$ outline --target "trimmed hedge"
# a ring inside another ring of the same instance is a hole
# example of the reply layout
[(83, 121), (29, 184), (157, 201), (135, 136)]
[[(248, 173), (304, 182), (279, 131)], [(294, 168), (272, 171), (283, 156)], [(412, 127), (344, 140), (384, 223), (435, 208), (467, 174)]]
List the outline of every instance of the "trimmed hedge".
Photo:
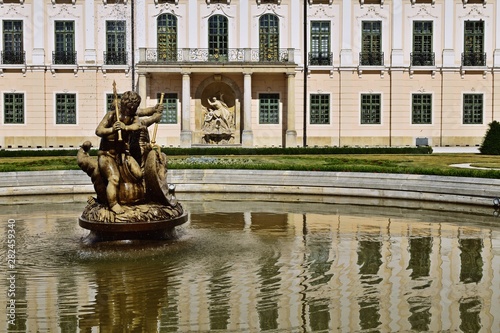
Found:
[[(323, 147), (324, 148), (314, 147), (280, 148), (279, 147), (263, 148), (202, 147), (195, 147), (193, 148), (162, 148), (162, 151), (168, 155), (188, 156), (207, 155), (302, 155), (327, 154), (432, 154), (432, 147), (401, 147), (397, 148), (389, 147)], [(0, 157), (26, 157), (49, 156), (76, 156), (78, 149), (43, 149), (21, 150), (13, 149), (15, 150), (0, 150)], [(97, 150), (93, 149), (88, 153), (93, 156), (97, 156)]]

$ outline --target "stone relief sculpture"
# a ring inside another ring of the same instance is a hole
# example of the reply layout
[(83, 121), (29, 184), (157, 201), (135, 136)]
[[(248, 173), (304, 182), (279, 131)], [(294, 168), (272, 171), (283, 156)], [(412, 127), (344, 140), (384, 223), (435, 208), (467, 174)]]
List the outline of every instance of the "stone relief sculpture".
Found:
[[(89, 155), (89, 151), (92, 145), (89, 141), (83, 143), (77, 155), (78, 166), (91, 177), (97, 197), (90, 199), (80, 219), (80, 226), (95, 231), (93, 227), (97, 224), (127, 224), (127, 238), (142, 230), (145, 222), (147, 230), (152, 230), (152, 223), (161, 222), (162, 226), (158, 226), (159, 230), (172, 229), (172, 224), (162, 223), (181, 218), (184, 213), (182, 206), (175, 198), (174, 190), (175, 186), (167, 184), (166, 178), (167, 170), (167, 157), (155, 143), (157, 127), (163, 110), (163, 101), (153, 107), (142, 109), (138, 109), (141, 99), (136, 92), (130, 91), (124, 92), (119, 102), (116, 96), (116, 88), (114, 87), (115, 96), (114, 109), (106, 113), (96, 130), (96, 135), (101, 137), (97, 160)], [(115, 232), (114, 236), (100, 232), (97, 238), (112, 238), (121, 230), (114, 228)], [(150, 139), (148, 127), (155, 124), (153, 139)], [(159, 238), (164, 238), (165, 233), (160, 233)]]
[(203, 138), (206, 143), (230, 143), (232, 138), (234, 137), (235, 125), (235, 121), (233, 112), (223, 100), (223, 95), (221, 94), (219, 99), (215, 97), (209, 98), (207, 100), (209, 107), (202, 106), (203, 123), (201, 128), (204, 134)]

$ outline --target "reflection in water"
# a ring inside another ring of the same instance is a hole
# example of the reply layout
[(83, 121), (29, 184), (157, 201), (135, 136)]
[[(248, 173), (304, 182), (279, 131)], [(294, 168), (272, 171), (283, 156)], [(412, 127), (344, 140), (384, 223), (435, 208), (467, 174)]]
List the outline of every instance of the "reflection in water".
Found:
[[(384, 208), (367, 215), (354, 206), (312, 204), (304, 205), (256, 202), (184, 202), (190, 214), (190, 221), (177, 241), (144, 243), (103, 243), (89, 248), (78, 242), (87, 232), (78, 227), (76, 219), (84, 203), (2, 206), (2, 229), (8, 219), (16, 219), (16, 317), (13, 326), (0, 326), (0, 331), (14, 328), (18, 332), (185, 332), (193, 331), (270, 332), (436, 332), (440, 331), (467, 332), (500, 332), (500, 229), (494, 217), (474, 215), (477, 224), (471, 224), (469, 215)], [(0, 258), (5, 263), (7, 244), (6, 233), (0, 233)], [(7, 303), (7, 278), (0, 281), (0, 302)], [(2, 277), (10, 273), (4, 264), (0, 269)]]

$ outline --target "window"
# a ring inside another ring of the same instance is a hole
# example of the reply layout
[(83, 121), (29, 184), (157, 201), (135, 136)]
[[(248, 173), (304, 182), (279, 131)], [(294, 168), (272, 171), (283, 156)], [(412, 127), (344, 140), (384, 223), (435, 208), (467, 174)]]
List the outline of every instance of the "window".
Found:
[(365, 66), (383, 66), (383, 52), (381, 52), (381, 44), (382, 34), (381, 30), (382, 22), (380, 21), (362, 21), (362, 51), (360, 55), (360, 65)]
[(158, 61), (177, 61), (177, 19), (174, 15), (170, 14), (161, 14), (157, 19), (157, 35)]
[(123, 65), (127, 64), (126, 41), (126, 36), (125, 21), (106, 21), (106, 45), (105, 60), (105, 64), (112, 65)]
[(261, 16), (259, 20), (259, 61), (279, 61), (279, 20), (277, 16), (272, 14), (266, 14)]
[(53, 64), (76, 64), (76, 54), (74, 44), (75, 46), (74, 37), (75, 39), (74, 25), (74, 21), (55, 21), (55, 50), (53, 54)]
[(361, 94), (361, 124), (381, 124), (381, 94)]
[(5, 64), (24, 64), (25, 61), (23, 45), (23, 22), (20, 20), (3, 20), (3, 40), (2, 63)]
[(311, 94), (310, 99), (310, 124), (330, 124), (330, 94)]
[(24, 93), (4, 93), (4, 124), (24, 124)]
[(412, 66), (434, 66), (435, 63), (434, 58), (433, 45), (432, 41), (433, 37), (433, 21), (413, 21), (413, 51), (411, 55), (411, 62)]
[(324, 66), (332, 64), (332, 56), (330, 52), (330, 42), (331, 38), (330, 23), (329, 21), (311, 21), (311, 52), (309, 58), (309, 64), (312, 65), (324, 65)]
[(259, 124), (279, 124), (279, 94), (272, 93), (259, 94)]
[(56, 124), (76, 124), (76, 94), (62, 93), (64, 94), (56, 94)]
[(209, 60), (214, 61), (222, 61), (227, 60), (228, 52), (228, 21), (226, 17), (222, 15), (214, 15), (209, 18), (208, 23), (209, 28), (208, 37), (209, 51), (208, 49), (209, 56)]
[[(177, 122), (177, 107), (178, 101), (177, 94), (175, 93), (165, 93), (164, 96), (163, 102), (164, 108), (160, 122), (160, 123), (167, 124), (176, 124)], [(157, 97), (158, 103), (160, 100), (161, 94), (158, 94)]]
[(463, 124), (483, 124), (483, 94), (464, 94), (463, 99)]
[[(114, 94), (106, 94), (106, 112), (113, 110), (115, 110), (115, 105)], [(117, 94), (118, 103), (120, 103), (120, 101), (122, 94), (118, 93)]]
[(480, 20), (481, 21), (464, 21), (464, 52), (462, 55), (462, 66), (486, 66), (486, 55), (484, 52), (484, 21)]
[(432, 94), (412, 94), (412, 124), (432, 124)]

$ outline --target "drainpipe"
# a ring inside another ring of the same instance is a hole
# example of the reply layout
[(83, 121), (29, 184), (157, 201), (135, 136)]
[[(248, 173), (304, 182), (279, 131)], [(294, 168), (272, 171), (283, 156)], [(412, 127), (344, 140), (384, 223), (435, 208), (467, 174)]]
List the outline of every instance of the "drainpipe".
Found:
[(131, 57), (131, 81), (132, 79), (131, 85), (132, 91), (135, 91), (135, 19), (135, 15), (134, 0), (130, 0), (131, 6), (131, 50), (132, 48)]
[(304, 69), (304, 75), (303, 108), (303, 147), (307, 147), (307, 87), (308, 65), (308, 59), (307, 55), (308, 55), (307, 49), (308, 43), (307, 17), (307, 4), (308, 0), (303, 0), (304, 6), (304, 42), (303, 49), (304, 57), (303, 55)]

